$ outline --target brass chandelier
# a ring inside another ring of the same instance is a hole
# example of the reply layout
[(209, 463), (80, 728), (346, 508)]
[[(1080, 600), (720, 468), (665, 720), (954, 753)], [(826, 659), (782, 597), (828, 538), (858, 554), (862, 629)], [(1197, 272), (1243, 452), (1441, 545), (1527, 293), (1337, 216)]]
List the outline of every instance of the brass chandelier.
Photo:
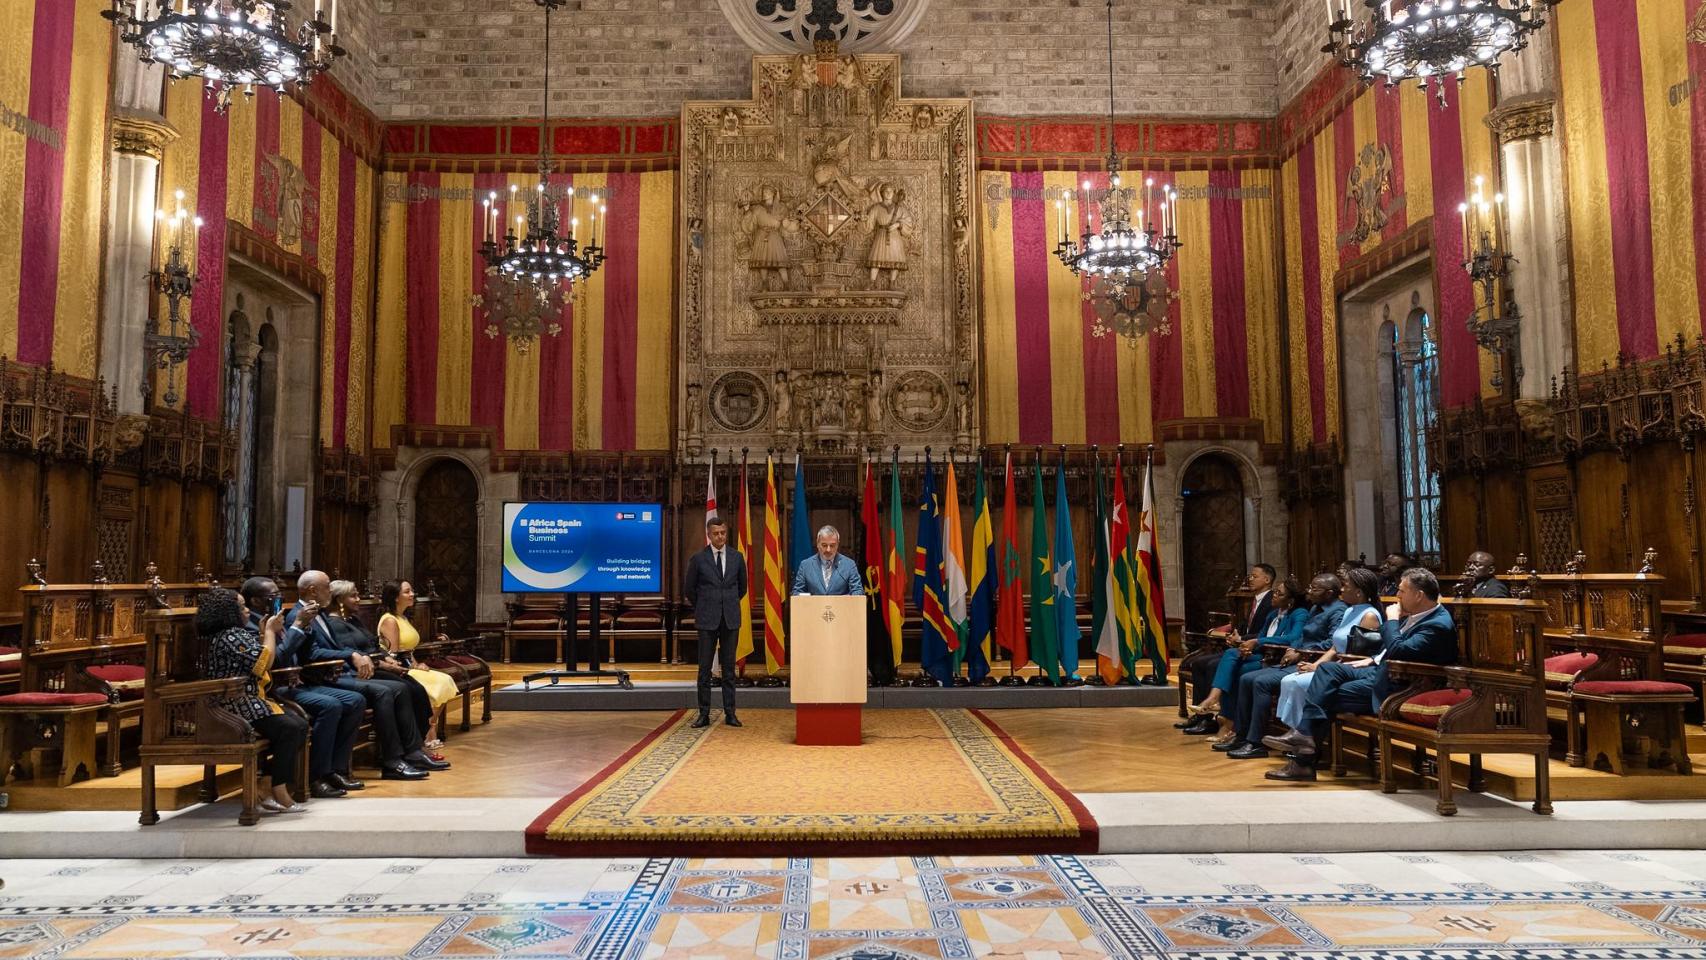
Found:
[[(1099, 226), (1093, 233), (1089, 224), (1075, 240), (1071, 235), (1066, 200), (1056, 200), (1058, 240), (1054, 252), (1059, 261), (1085, 282), (1084, 298), (1093, 308), (1092, 335), (1099, 337), (1115, 334), (1126, 338), (1131, 346), (1149, 333), (1170, 333), (1169, 309), (1173, 296), (1165, 277), (1166, 266), (1181, 245), (1176, 232), (1176, 193), (1170, 188), (1156, 189), (1152, 178), (1144, 178), (1141, 204), (1134, 213), (1131, 205), (1137, 191), (1124, 187), (1115, 135), (1113, 0), (1107, 0), (1107, 33), (1109, 105), (1108, 156), (1109, 186), (1097, 203)], [(1089, 203), (1093, 196), (1091, 183), (1083, 183), (1083, 199)]]
[(307, 85), (316, 74), (324, 72), (346, 52), (336, 40), (336, 0), (331, 0), (331, 14), (318, 10), (291, 35), (284, 16), (292, 7), (290, 0), (111, 0), (111, 7), (101, 13), (119, 29), (121, 41), (136, 47), (143, 62), (160, 62), (173, 80), (195, 75), (202, 78), (209, 96), (215, 99), (215, 112), (225, 112), (237, 87), (251, 97), (256, 86), (270, 87), (281, 94), (291, 85)]
[(1412, 79), (1425, 91), (1431, 84), (1443, 106), (1446, 96), (1446, 80), (1454, 76), (1460, 83), (1469, 68), (1482, 67), (1496, 71), (1500, 58), (1523, 49), (1534, 33), (1546, 24), (1541, 12), (1560, 0), (1360, 0), (1369, 13), (1360, 22), (1353, 14), (1351, 0), (1328, 0), (1329, 41), (1322, 49), (1367, 82), (1382, 80), (1388, 86)]

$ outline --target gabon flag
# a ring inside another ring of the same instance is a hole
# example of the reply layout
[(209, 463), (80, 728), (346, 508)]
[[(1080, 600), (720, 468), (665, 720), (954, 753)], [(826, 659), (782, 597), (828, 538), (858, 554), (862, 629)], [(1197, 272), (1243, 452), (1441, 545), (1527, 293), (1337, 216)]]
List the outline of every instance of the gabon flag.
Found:
[(767, 476), (765, 502), (764, 553), (764, 603), (766, 672), (774, 675), (786, 662), (785, 641), (782, 611), (784, 596), (784, 574), (782, 569), (780, 520), (773, 460), (767, 455)]
[(736, 514), (735, 541), (736, 550), (745, 561), (748, 581), (746, 596), (741, 600), (736, 649), (736, 659), (741, 669), (754, 650), (754, 632), (751, 614), (751, 600), (762, 589), (759, 577), (761, 564), (753, 562), (750, 550), (751, 542), (749, 530), (751, 507), (748, 484), (748, 467), (743, 453), (738, 510)]

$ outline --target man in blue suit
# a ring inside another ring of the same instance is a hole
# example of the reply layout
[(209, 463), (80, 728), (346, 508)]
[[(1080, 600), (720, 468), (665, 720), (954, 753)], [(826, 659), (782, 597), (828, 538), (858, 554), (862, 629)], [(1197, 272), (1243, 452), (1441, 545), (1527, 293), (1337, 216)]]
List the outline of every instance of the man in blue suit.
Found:
[(1235, 721), (1237, 737), (1228, 744), (1215, 744), (1212, 749), (1224, 752), (1231, 760), (1260, 759), (1268, 756), (1268, 750), (1262, 746), (1261, 735), (1273, 708), (1283, 676), (1297, 672), (1303, 653), (1321, 651), (1331, 647), (1331, 638), (1348, 608), (1338, 597), (1344, 586), (1336, 574), (1321, 573), (1312, 579), (1305, 595), (1310, 605), (1309, 618), (1290, 652), (1283, 656), (1278, 666), (1259, 669), (1243, 674), (1238, 681)]
[(1455, 664), (1458, 652), (1456, 628), (1450, 613), (1438, 603), (1440, 588), (1435, 576), (1424, 568), (1414, 567), (1401, 574), (1397, 595), (1400, 617), (1389, 619), (1382, 625), (1382, 648), (1374, 657), (1351, 661), (1336, 661), (1320, 667), (1309, 687), (1302, 728), (1262, 741), (1269, 747), (1292, 755), (1283, 769), (1266, 773), (1268, 779), (1287, 781), (1315, 781), (1316, 733), (1326, 731), (1324, 726), (1335, 713), (1376, 714), (1390, 692), (1389, 662), (1398, 661), (1443, 665)]
[(863, 586), (857, 565), (852, 559), (839, 554), (839, 532), (832, 526), (825, 525), (816, 533), (817, 554), (802, 561), (795, 574), (792, 586), (792, 595), (815, 595), (820, 596), (863, 595)]

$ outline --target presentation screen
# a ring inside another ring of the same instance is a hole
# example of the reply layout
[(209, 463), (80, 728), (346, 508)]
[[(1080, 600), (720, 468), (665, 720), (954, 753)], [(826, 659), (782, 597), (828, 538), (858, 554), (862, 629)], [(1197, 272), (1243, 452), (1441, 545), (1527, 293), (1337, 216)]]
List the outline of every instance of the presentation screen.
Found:
[(662, 592), (662, 505), (653, 503), (533, 502), (504, 504), (502, 590), (506, 592), (597, 593), (651, 593)]

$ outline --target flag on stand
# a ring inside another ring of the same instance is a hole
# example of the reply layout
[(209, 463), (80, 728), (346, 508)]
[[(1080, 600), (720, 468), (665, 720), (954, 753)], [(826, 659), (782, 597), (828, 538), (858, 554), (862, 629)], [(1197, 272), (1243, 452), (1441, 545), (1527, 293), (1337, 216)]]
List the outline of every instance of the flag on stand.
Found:
[(793, 499), (789, 539), (789, 564), (784, 578), (790, 589), (794, 574), (803, 562), (815, 554), (816, 549), (807, 506), (806, 487), (801, 458), (796, 453), (795, 462)]
[(996, 642), (1009, 653), (1012, 668), (1015, 672), (1030, 661), (1025, 631), (1024, 599), (1021, 578), (1026, 568), (1020, 556), (1017, 541), (1017, 510), (1011, 450), (1007, 450), (1005, 469), (1005, 503), (999, 552), (999, 586), (995, 633)]
[(1164, 611), (1164, 591), (1157, 549), (1153, 463), (1153, 450), (1148, 455), (1136, 549), (1143, 650), (1153, 666), (1153, 676), (1164, 682), (1168, 672), (1168, 658), (1166, 646), (1166, 623)]
[(1132, 547), (1128, 505), (1123, 488), (1123, 458), (1116, 456), (1111, 505), (1109, 509), (1109, 538), (1114, 576), (1116, 613), (1120, 620), (1121, 654), (1122, 667), (1126, 677), (1136, 680), (1136, 661), (1141, 643), (1137, 610), (1136, 566)]
[(1102, 487), (1099, 459), (1093, 466), (1093, 485), (1095, 506), (1094, 523), (1095, 547), (1092, 571), (1092, 638), (1095, 646), (1097, 671), (1107, 685), (1116, 685), (1122, 676), (1121, 643), (1117, 610), (1118, 603), (1112, 568), (1108, 502)]
[(1054, 567), (1055, 607), (1054, 612), (1058, 623), (1056, 641), (1063, 677), (1078, 680), (1079, 648), (1082, 635), (1078, 625), (1076, 608), (1077, 570), (1075, 562), (1075, 546), (1068, 503), (1063, 461), (1056, 472)]
[(743, 670), (746, 661), (754, 651), (754, 628), (751, 615), (751, 601), (761, 588), (758, 575), (761, 564), (755, 563), (750, 550), (750, 516), (751, 508), (749, 496), (747, 463), (743, 452), (738, 510), (736, 514), (735, 548), (746, 564), (748, 584), (746, 596), (741, 600), (735, 657), (739, 668)]
[(711, 521), (719, 516), (714, 475), (716, 462), (716, 456), (714, 451), (708, 468), (705, 521), (707, 526), (706, 533), (706, 542), (709, 543), (709, 537), (708, 528)]
[(974, 685), (988, 675), (992, 656), (991, 641), (995, 621), (994, 586), (995, 574), (993, 532), (981, 455), (978, 461), (974, 497), (974, 521), (970, 553), (969, 616), (969, 634), (960, 651), (967, 665), (967, 675)]
[(905, 604), (909, 584), (906, 561), (904, 525), (897, 446), (891, 466), (891, 489), (889, 501), (889, 522), (886, 540), (887, 551), (884, 560), (884, 617), (893, 652), (893, 659), (897, 669), (901, 663)]
[(957, 678), (969, 632), (967, 569), (962, 535), (956, 472), (951, 456), (946, 464), (947, 486), (941, 504), (943, 582), (946, 616), (952, 633), (946, 636), (948, 648), (953, 654), (951, 665), (952, 676)]
[(920, 611), (922, 626), (921, 660), (924, 670), (944, 685), (952, 685), (952, 638), (956, 636), (947, 616), (944, 603), (941, 513), (935, 488), (933, 467), (927, 456), (919, 519), (919, 542), (916, 549), (914, 575), (914, 600)]
[(1059, 686), (1058, 625), (1054, 608), (1055, 603), (1054, 566), (1049, 533), (1042, 475), (1041, 459), (1039, 453), (1034, 481), (1030, 576), (1030, 629), (1029, 646), (1031, 658), (1052, 684)]
[(764, 604), (766, 672), (773, 675), (786, 663), (785, 638), (782, 614), (783, 600), (786, 592), (781, 553), (781, 528), (773, 461), (767, 455), (767, 471), (764, 546)]
[[(864, 588), (868, 600), (867, 627), (867, 651), (891, 650), (883, 596), (885, 551), (882, 544), (880, 515), (873, 464), (867, 460), (865, 467), (864, 500), (861, 511), (864, 543)], [(888, 672), (872, 669), (880, 677)]]

